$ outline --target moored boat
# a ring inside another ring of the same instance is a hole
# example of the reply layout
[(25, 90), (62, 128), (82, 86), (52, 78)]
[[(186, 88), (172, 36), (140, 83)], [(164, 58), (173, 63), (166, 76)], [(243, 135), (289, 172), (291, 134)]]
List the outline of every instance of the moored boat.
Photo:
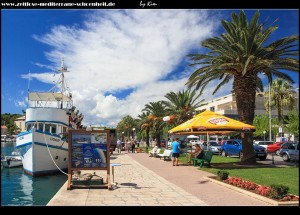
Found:
[(67, 135), (69, 129), (77, 129), (81, 127), (81, 122), (84, 116), (77, 110), (75, 114), (76, 107), (73, 105), (72, 94), (66, 90), (68, 89), (64, 79), (64, 73), (68, 72), (62, 59), (61, 68), (56, 72), (60, 72), (60, 76), (58, 81), (54, 87), (48, 92), (29, 92), (28, 99), (30, 107), (26, 109), (26, 116), (25, 121), (26, 131), (19, 134), (16, 141), (16, 148), (22, 156), (24, 172), (29, 175), (36, 176), (46, 175), (66, 170), (68, 166), (68, 150)]
[(13, 153), (9, 156), (2, 155), (1, 158), (1, 163), (3, 167), (11, 168), (12, 167), (18, 167), (22, 166), (22, 158), (19, 154), (18, 152), (11, 152)]

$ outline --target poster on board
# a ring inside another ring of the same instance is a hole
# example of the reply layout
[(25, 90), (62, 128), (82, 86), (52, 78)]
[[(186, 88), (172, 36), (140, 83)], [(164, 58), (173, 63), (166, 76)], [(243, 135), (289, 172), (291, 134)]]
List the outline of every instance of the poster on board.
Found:
[(77, 133), (72, 135), (72, 140), (71, 151), (72, 149), (71, 158), (71, 164), (72, 168), (88, 168), (107, 167), (107, 162), (106, 164), (107, 158), (106, 159), (107, 151), (107, 144), (108, 140), (107, 133), (96, 133)]

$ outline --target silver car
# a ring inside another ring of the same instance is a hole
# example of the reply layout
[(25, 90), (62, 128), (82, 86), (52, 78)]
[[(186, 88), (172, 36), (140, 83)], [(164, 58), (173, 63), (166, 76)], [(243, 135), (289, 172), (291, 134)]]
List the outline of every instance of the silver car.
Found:
[(280, 152), (279, 150), (279, 155), (281, 156), (284, 161), (288, 161), (292, 160), (299, 161), (299, 142), (287, 142), (289, 143), (284, 143), (281, 147)]
[(207, 146), (210, 152), (211, 151), (215, 154), (220, 154), (221, 152), (221, 145), (220, 145), (215, 141), (208, 141), (208, 144), (207, 142), (203, 142), (200, 146), (203, 150), (207, 150)]

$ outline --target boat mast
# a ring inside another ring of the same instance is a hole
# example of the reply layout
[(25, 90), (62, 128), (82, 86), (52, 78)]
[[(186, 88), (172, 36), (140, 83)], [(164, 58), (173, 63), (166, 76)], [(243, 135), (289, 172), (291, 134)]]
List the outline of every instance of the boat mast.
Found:
[(65, 72), (70, 72), (66, 69), (68, 68), (64, 66), (64, 60), (62, 57), (61, 64), (61, 69), (59, 70), (57, 70), (57, 72), (61, 72), (61, 93), (64, 94), (65, 90), (64, 75)]

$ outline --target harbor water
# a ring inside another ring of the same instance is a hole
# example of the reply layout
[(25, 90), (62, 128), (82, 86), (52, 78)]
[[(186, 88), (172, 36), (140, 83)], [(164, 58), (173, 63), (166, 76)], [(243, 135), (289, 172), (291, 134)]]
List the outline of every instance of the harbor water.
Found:
[[(45, 206), (63, 185), (67, 180), (67, 175), (62, 174), (50, 175), (51, 176), (34, 177), (34, 178), (23, 173), (23, 167), (7, 168), (1, 166), (1, 206)], [(10, 155), (15, 149), (15, 142), (1, 142), (1, 155)]]

